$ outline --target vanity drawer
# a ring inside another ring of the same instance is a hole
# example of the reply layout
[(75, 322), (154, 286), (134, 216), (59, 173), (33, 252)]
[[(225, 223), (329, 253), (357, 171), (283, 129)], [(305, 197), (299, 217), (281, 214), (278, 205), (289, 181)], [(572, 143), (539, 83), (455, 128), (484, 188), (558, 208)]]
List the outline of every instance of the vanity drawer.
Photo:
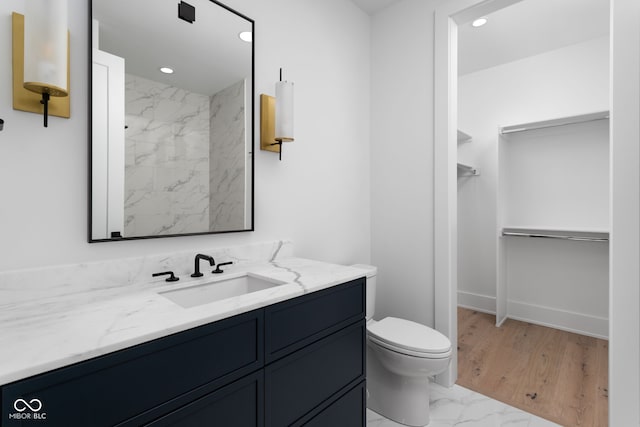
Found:
[(144, 426), (151, 427), (214, 427), (218, 426), (231, 427), (263, 427), (263, 395), (262, 391), (263, 383), (263, 372), (259, 371), (218, 390), (178, 409)]
[(366, 363), (364, 350), (365, 330), (365, 321), (363, 320), (344, 329), (274, 363), (265, 367), (265, 414), (267, 427), (281, 427), (293, 425), (297, 422), (302, 422), (301, 418), (332, 398), (340, 391), (350, 388), (364, 380)]
[(196, 328), (83, 362), (11, 384), (2, 388), (3, 426), (21, 426), (24, 421), (7, 419), (7, 411), (13, 411), (13, 402), (20, 397), (28, 401), (34, 398), (41, 400), (47, 421), (39, 425), (60, 426), (78, 425), (95, 427), (112, 426), (135, 417), (138, 425), (157, 417), (156, 412), (166, 413), (200, 397), (263, 366), (263, 310), (252, 312)]
[(295, 424), (295, 427), (301, 426), (308, 427), (345, 426), (354, 427), (365, 427), (366, 421), (366, 383), (363, 381), (355, 387), (333, 402), (330, 405), (308, 421), (304, 421)]
[(286, 355), (365, 317), (365, 278), (360, 278), (341, 285), (306, 295), (268, 307), (265, 311), (265, 361), (269, 363)]

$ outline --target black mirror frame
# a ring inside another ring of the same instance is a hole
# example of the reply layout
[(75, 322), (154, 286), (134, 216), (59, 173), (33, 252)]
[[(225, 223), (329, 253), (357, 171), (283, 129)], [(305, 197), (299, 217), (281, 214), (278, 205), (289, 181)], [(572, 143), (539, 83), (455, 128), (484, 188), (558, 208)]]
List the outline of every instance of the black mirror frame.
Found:
[(255, 21), (243, 14), (216, 0), (208, 0), (216, 5), (248, 21), (251, 25), (253, 37), (251, 44), (251, 158), (251, 227), (247, 229), (234, 230), (214, 231), (174, 234), (110, 238), (104, 239), (92, 239), (92, 156), (93, 152), (92, 145), (92, 100), (93, 96), (92, 89), (92, 76), (93, 56), (92, 52), (93, 16), (93, 0), (89, 1), (88, 24), (88, 136), (88, 183), (87, 188), (88, 202), (87, 209), (88, 213), (87, 226), (88, 243), (93, 243), (162, 238), (217, 234), (223, 234), (255, 231), (255, 116)]

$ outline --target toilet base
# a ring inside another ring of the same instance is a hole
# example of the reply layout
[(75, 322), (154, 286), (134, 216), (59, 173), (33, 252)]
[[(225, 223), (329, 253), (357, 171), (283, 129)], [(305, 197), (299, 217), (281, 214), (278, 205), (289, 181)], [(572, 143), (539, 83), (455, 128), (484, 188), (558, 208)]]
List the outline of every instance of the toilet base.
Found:
[(368, 394), (367, 407), (377, 413), (400, 424), (415, 427), (422, 427), (429, 424), (429, 377), (410, 377), (394, 374), (384, 368), (374, 355), (368, 349), (367, 354), (367, 388)]

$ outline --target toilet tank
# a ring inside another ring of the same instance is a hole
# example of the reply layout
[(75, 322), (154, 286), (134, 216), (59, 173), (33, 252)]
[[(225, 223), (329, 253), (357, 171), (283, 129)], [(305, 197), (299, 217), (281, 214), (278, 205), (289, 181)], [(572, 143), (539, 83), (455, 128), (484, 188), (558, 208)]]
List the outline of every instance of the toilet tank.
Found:
[(372, 319), (374, 315), (375, 310), (376, 292), (376, 283), (377, 267), (369, 265), (361, 264), (356, 264), (351, 266), (365, 271), (366, 277), (366, 320), (368, 321)]

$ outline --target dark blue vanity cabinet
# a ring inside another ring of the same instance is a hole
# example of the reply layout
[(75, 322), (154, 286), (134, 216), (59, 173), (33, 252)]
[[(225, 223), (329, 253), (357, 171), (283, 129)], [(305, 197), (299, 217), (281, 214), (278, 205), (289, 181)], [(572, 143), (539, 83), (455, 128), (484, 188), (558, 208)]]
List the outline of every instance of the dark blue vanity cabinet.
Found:
[[(365, 289), (364, 279), (355, 281), (265, 308), (265, 358), (267, 362), (265, 369), (265, 427), (305, 425), (301, 420), (303, 416), (331, 402), (337, 392), (351, 389), (363, 382), (365, 375), (366, 358), (365, 347)], [(366, 403), (364, 399), (354, 410), (359, 412), (363, 422), (354, 426), (364, 426)], [(333, 425), (350, 426), (341, 422)]]
[[(332, 426), (365, 427), (366, 394), (365, 385), (365, 282), (362, 278), (223, 320), (195, 328), (6, 385), (2, 387), (2, 426), (56, 426), (73, 427), (129, 426), (232, 427)], [(33, 409), (42, 403), (38, 412), (23, 405), (34, 400)]]

